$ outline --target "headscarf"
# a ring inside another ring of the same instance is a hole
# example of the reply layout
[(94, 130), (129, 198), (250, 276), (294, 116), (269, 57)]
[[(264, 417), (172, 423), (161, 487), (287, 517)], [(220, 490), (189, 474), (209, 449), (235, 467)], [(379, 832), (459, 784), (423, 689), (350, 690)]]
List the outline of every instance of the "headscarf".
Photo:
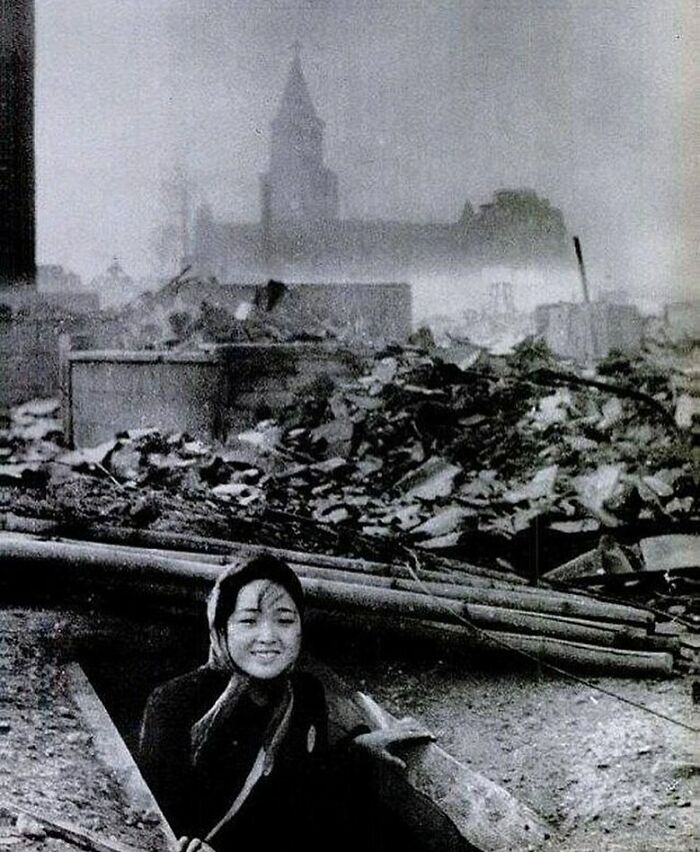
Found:
[(256, 681), (238, 667), (231, 657), (227, 641), (227, 629), (228, 621), (235, 608), (238, 595), (243, 587), (256, 580), (265, 579), (281, 586), (288, 592), (302, 617), (304, 605), (302, 586), (296, 574), (285, 562), (269, 554), (263, 554), (243, 563), (233, 564), (220, 575), (208, 600), (207, 609), (210, 644), (207, 668), (230, 674), (227, 686), (212, 706), (191, 728), (193, 763), (197, 763), (206, 744), (228, 719), (244, 695), (256, 693), (275, 705), (263, 738), (263, 747), (267, 751), (269, 765), (274, 758), (274, 753), (284, 737), (283, 722), (288, 721), (293, 698), (288, 671), (271, 681)]

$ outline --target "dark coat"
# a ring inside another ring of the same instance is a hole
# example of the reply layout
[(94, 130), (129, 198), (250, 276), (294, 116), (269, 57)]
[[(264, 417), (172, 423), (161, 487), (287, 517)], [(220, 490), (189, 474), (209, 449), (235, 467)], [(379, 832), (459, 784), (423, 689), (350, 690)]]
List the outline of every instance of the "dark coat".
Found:
[[(366, 761), (355, 753), (349, 736), (329, 748), (326, 702), (322, 684), (308, 673), (293, 673), (294, 704), (289, 727), (270, 776), (261, 777), (239, 811), (210, 843), (219, 852), (238, 852), (254, 842), (263, 851), (278, 843), (288, 852), (419, 852), (423, 850), (402, 823), (380, 806), (373, 793)], [(177, 836), (205, 837), (227, 811), (240, 790), (257, 755), (269, 717), (244, 698), (195, 765), (192, 760), (191, 727), (211, 708), (226, 686), (228, 676), (204, 667), (174, 679), (155, 690), (147, 702), (141, 733), (140, 764), (156, 799)]]
[[(192, 760), (191, 733), (192, 725), (209, 710), (226, 686), (228, 675), (203, 667), (168, 682), (154, 691), (147, 704), (141, 734), (141, 763), (145, 777), (176, 835), (204, 838), (225, 814), (241, 789), (257, 755), (271, 712), (256, 706), (245, 696), (213, 741), (207, 744), (196, 764)], [(288, 848), (320, 849), (328, 829), (328, 803), (323, 781), (328, 755), (326, 704), (322, 685), (311, 675), (296, 673), (292, 676), (294, 704), (287, 734), (276, 756), (273, 772), (259, 780), (238, 812), (210, 843), (221, 852), (236, 848), (245, 848), (245, 841), (262, 843), (263, 849), (279, 839)]]

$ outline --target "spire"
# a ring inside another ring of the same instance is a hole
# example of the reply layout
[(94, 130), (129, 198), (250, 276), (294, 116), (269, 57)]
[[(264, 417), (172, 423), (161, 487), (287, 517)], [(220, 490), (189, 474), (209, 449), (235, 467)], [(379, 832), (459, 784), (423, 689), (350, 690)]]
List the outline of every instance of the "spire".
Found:
[(323, 148), (324, 124), (316, 113), (302, 70), (299, 43), (292, 46), (293, 54), (284, 90), (277, 113), (272, 122), (269, 171), (261, 177), (261, 205), (264, 220), (269, 223), (286, 221), (305, 222), (336, 219), (338, 206), (337, 177), (324, 165)]
[(311, 98), (306, 80), (303, 73), (300, 54), (301, 44), (297, 41), (292, 45), (293, 55), (288, 74), (285, 87), (277, 114), (276, 120), (303, 124), (311, 122), (322, 126), (323, 123), (317, 114)]

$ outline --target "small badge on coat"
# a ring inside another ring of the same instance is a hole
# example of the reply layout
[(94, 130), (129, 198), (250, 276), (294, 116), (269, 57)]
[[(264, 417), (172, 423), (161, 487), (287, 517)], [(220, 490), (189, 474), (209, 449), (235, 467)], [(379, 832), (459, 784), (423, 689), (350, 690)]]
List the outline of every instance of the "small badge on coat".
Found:
[(315, 726), (311, 725), (309, 728), (307, 735), (307, 749), (308, 753), (312, 753), (315, 747), (317, 734)]

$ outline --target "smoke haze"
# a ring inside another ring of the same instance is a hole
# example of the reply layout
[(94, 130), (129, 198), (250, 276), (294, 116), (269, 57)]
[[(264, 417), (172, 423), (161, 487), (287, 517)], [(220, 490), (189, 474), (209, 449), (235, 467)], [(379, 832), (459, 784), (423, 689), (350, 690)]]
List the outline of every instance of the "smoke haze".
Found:
[(302, 42), (302, 62), (315, 105), (326, 126), (326, 164), (340, 176), (341, 217), (455, 221), (468, 197), (476, 206), (501, 187), (531, 187), (562, 209), (570, 231), (581, 236), (592, 283), (603, 289), (626, 288), (639, 299), (689, 298), (699, 224), (697, 163), (690, 146), (698, 134), (694, 89), (697, 19), (694, 0), (498, 0), (161, 0), (37, 0), (37, 155), (39, 263), (61, 263), (88, 278), (104, 269), (115, 255), (132, 275), (153, 271), (152, 231), (164, 213), (161, 185), (181, 163), (217, 218), (245, 221), (259, 219), (258, 177), (267, 167), (269, 126), (281, 93), (295, 40)]

